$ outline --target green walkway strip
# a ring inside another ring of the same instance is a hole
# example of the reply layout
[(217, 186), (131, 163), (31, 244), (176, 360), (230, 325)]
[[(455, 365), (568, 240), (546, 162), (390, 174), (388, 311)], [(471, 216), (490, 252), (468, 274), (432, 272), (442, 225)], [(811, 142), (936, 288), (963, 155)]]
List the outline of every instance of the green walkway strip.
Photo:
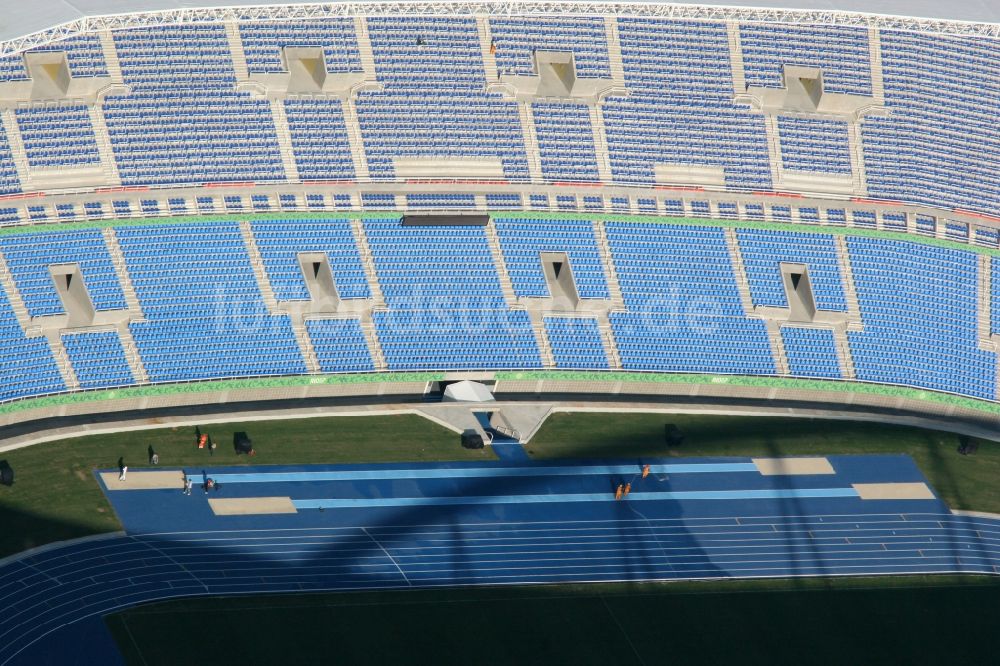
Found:
[[(566, 381), (586, 383), (604, 382), (706, 384), (808, 391), (828, 391), (920, 400), (970, 409), (992, 415), (1000, 414), (1000, 404), (987, 401), (910, 388), (844, 381), (828, 381), (774, 377), (755, 377), (696, 374), (554, 371), (496, 372), (496, 381)], [(442, 381), (445, 372), (423, 373), (389, 373), (341, 374), (224, 380), (134, 387), (73, 393), (27, 399), (0, 404), (0, 415), (25, 410), (118, 399), (164, 396), (189, 393), (203, 393), (230, 390), (259, 390), (311, 385), (337, 385), (375, 383), (425, 382)]]

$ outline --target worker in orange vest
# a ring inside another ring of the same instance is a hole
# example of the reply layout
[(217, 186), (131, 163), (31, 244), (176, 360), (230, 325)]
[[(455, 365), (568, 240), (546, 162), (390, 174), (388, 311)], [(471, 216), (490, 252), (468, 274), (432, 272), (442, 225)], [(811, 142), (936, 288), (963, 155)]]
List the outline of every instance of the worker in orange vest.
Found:
[(627, 497), (631, 490), (631, 483), (629, 482), (630, 483), (626, 483), (624, 488), (623, 497)]
[(642, 469), (641, 479), (646, 479), (650, 472), (650, 466), (649, 464), (645, 464)]
[(623, 486), (622, 484), (618, 484), (615, 494), (615, 499), (618, 500), (622, 499), (623, 493)]

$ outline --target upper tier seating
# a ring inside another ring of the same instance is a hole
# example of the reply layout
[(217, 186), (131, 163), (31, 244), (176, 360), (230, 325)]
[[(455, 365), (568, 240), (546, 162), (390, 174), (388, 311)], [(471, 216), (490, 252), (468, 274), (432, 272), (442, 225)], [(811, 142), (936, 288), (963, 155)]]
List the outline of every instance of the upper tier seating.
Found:
[(995, 40), (947, 37), (884, 31), (881, 36), (886, 104), (891, 112), (888, 117), (870, 118), (862, 125), (869, 195), (943, 207), (956, 207), (1000, 215), (1000, 135), (997, 130), (1000, 105), (1000, 51)]
[(598, 17), (490, 17), (489, 24), (494, 46), (497, 68), (500, 73), (527, 76), (536, 75), (533, 55), (535, 51), (556, 51), (571, 52), (574, 58), (575, 72), (579, 78), (611, 78), (607, 40), (603, 19)]
[[(884, 30), (870, 42), (868, 30), (858, 27), (744, 23), (738, 29), (746, 85), (780, 88), (785, 64), (820, 68), (826, 92), (879, 97), (882, 90), (889, 114), (865, 114), (861, 128), (867, 196), (1000, 215), (1000, 136), (994, 131), (1000, 97), (996, 40)], [(395, 159), (499, 160), (504, 180), (521, 183), (530, 176), (518, 104), (488, 90), (482, 52), (489, 47), (500, 74), (532, 75), (536, 50), (572, 52), (578, 79), (610, 78), (616, 63), (604, 17), (490, 17), (483, 42), (472, 16), (400, 17), (366, 17), (376, 77), (385, 90), (362, 92), (356, 100), (359, 128), (372, 179), (396, 180)], [(241, 181), (268, 182), (287, 180), (270, 102), (236, 90), (238, 84), (226, 31), (220, 24), (198, 23), (111, 31), (127, 92), (116, 89), (102, 104), (118, 174), (125, 185), (161, 185)], [(627, 184), (657, 184), (657, 166), (674, 167), (659, 178), (675, 184), (689, 166), (716, 170), (698, 177), (744, 190), (773, 190), (764, 115), (735, 104), (729, 34), (723, 21), (678, 21), (619, 16), (616, 23), (627, 96), (608, 98), (594, 111), (604, 129), (612, 180)], [(246, 22), (236, 28), (250, 76), (282, 72), (283, 46), (322, 47), (327, 70), (333, 74), (362, 72), (362, 54), (352, 18)], [(272, 102), (285, 108), (298, 177), (305, 180), (350, 180), (358, 177), (346, 137), (355, 136), (335, 99), (299, 99)], [(600, 178), (592, 118), (586, 105), (550, 99), (531, 102), (543, 180), (595, 182)], [(836, 175), (841, 189), (845, 175), (863, 173), (851, 162), (843, 120), (781, 116), (778, 129), (783, 166), (788, 172)], [(18, 116), (38, 115), (27, 143), (31, 168), (97, 165), (86, 122), (60, 120), (65, 102), (45, 103)], [(111, 76), (100, 37), (88, 33), (35, 49), (66, 52), (73, 78)], [(22, 143), (0, 131), (0, 195), (43, 188), (19, 175), (11, 151)], [(0, 57), (0, 83), (25, 80), (29, 74), (22, 55)], [(873, 86), (871, 43), (881, 44), (882, 86)], [(47, 141), (54, 127), (65, 146)]]
[(483, 94), (486, 84), (479, 41), (474, 19), (462, 17), (429, 17), (413, 18), (371, 17), (368, 22), (378, 81), (384, 85), (384, 92), (363, 92), (357, 99), (358, 114), (372, 178), (384, 180), (394, 178), (393, 158), (411, 157), (436, 158), (493, 158), (502, 160), (504, 175), (511, 180), (526, 180), (528, 173), (524, 144), (516, 104), (503, 101), (498, 94)]
[(282, 48), (286, 46), (303, 47), (322, 47), (326, 69), (329, 73), (341, 73), (362, 71), (360, 56), (355, 37), (354, 22), (348, 18), (328, 18), (307, 21), (242, 23), (239, 28), (244, 53), (249, 73), (281, 73), (287, 71), (282, 55)]
[(16, 116), (29, 165), (33, 168), (90, 166), (99, 164), (100, 158), (92, 123), (86, 106), (73, 104), (49, 108), (17, 109)]
[(235, 92), (236, 80), (224, 28), (218, 25), (188, 25), (116, 31), (114, 37), (125, 83), (131, 86), (131, 94), (108, 97), (104, 105), (107, 126), (123, 184), (162, 184), (223, 181), (278, 181), (285, 178), (269, 102), (251, 98), (248, 93)]
[(301, 180), (354, 180), (355, 174), (347, 131), (344, 122), (342, 104), (336, 100), (313, 100), (293, 99), (284, 102), (296, 165)]
[(733, 88), (726, 28), (722, 23), (677, 22), (632, 18), (619, 18), (619, 31), (626, 84), (631, 96), (624, 98), (610, 98), (602, 108), (614, 180), (653, 185), (655, 164), (682, 164), (725, 168), (725, 181), (728, 186), (757, 189), (771, 189), (769, 161), (763, 117), (733, 103)]
[(847, 122), (780, 116), (778, 122), (781, 150), (782, 165), (786, 169), (805, 172), (850, 175), (852, 171), (848, 135), (848, 127)]
[(870, 58), (867, 32), (864, 28), (846, 27), (763, 24), (742, 24), (740, 28), (740, 41), (743, 54), (745, 77), (748, 86), (771, 88), (783, 88), (784, 84), (782, 77), (784, 64), (820, 68), (823, 73), (824, 91), (828, 92), (867, 96), (871, 95)]

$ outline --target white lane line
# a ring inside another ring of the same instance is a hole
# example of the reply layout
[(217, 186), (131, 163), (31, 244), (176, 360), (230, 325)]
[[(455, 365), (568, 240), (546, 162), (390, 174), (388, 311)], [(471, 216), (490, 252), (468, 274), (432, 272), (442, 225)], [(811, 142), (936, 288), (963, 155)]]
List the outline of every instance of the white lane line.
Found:
[(394, 565), (408, 585), (413, 586), (403, 570), (392, 556), (375, 537), (371, 535), (365, 527), (361, 527), (362, 532), (370, 538), (382, 551), (385, 555)]
[(136, 541), (155, 551), (187, 573), (193, 578), (195, 582), (203, 586), (207, 593), (209, 590), (208, 586), (190, 571), (182, 564), (149, 542), (145, 542), (134, 539)]
[[(938, 522), (943, 517), (955, 517), (950, 514), (933, 513), (887, 514), (866, 513), (864, 514), (805, 514), (704, 517), (693, 516), (681, 518), (650, 518), (650, 522), (688, 524), (699, 521), (724, 521), (733, 522), (737, 520), (754, 521), (776, 520), (785, 523), (790, 519), (799, 518), (822, 521), (826, 518), (844, 518), (846, 522), (875, 522), (869, 519), (889, 517), (906, 520), (905, 516), (920, 517), (927, 517), (928, 522)], [(488, 527), (516, 525), (542, 526), (547, 525), (565, 526), (564, 525), (606, 524), (610, 522), (645, 522), (638, 519), (624, 519), (617, 521), (610, 521), (606, 519), (589, 520), (480, 522), (455, 524), (451, 523), (443, 523), (389, 525), (379, 526), (379, 530), (426, 528), (437, 528), (452, 530), (456, 527), (466, 528), (483, 526)], [(236, 530), (212, 530), (135, 533), (131, 536), (152, 536), (190, 534), (202, 534), (294, 532), (351, 531), (358, 528), (350, 526), (337, 527), (271, 528)], [(986, 524), (1000, 525), (1000, 521), (991, 521), (987, 519), (975, 519)], [(886, 522), (901, 522), (895, 520)]]

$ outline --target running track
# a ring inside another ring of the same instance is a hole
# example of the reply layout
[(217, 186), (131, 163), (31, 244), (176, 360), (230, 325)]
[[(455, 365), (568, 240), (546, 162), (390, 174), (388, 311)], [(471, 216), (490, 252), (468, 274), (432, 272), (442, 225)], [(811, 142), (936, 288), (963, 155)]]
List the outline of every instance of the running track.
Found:
[[(0, 645), (6, 645), (0, 663), (20, 663), (17, 656), (30, 645), (67, 649), (57, 638), (67, 625), (146, 602), (183, 596), (494, 584), (966, 572), (996, 574), (1000, 571), (1000, 520), (952, 515), (940, 500), (866, 500), (829, 493), (859, 480), (914, 481), (922, 478), (908, 457), (830, 458), (836, 475), (767, 478), (748, 470), (660, 473), (634, 485), (647, 498), (614, 502), (608, 488), (635, 465), (518, 465), (502, 464), (233, 469), (210, 472), (222, 482), (222, 497), (289, 495), (301, 508), (295, 515), (214, 516), (200, 490), (188, 498), (175, 489), (108, 493), (128, 535), (81, 542), (16, 559), (0, 567)], [(506, 502), (461, 503), (465, 497), (506, 497)], [(718, 465), (745, 465), (747, 461), (731, 459)], [(568, 495), (594, 498), (562, 501)], [(388, 505), (373, 501), (387, 498), (397, 500)]]

